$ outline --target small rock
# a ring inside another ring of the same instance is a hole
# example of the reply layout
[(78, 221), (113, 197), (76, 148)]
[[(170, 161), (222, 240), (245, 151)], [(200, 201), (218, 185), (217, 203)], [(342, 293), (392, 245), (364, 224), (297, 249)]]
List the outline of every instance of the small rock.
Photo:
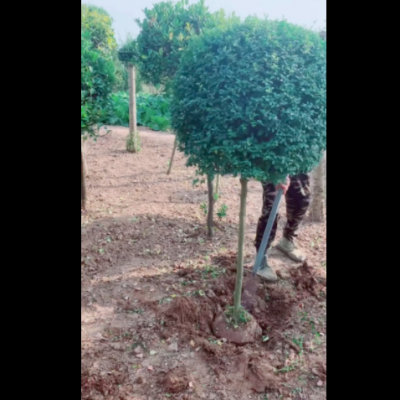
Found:
[(139, 346), (137, 347), (132, 351), (136, 354), (140, 354), (142, 350), (140, 346)]
[(320, 379), (317, 383), (317, 386), (321, 387), (322, 385), (323, 387), (323, 383)]

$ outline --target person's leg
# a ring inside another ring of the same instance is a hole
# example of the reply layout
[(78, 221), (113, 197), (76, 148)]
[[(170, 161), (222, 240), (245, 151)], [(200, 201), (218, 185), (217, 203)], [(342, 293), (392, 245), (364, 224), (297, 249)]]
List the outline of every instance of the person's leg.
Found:
[[(268, 221), (269, 217), (274, 201), (276, 197), (276, 186), (270, 183), (264, 182), (262, 183), (263, 191), (263, 201), (262, 212), (258, 222), (255, 241), (255, 246), (258, 253), (266, 226)], [(277, 276), (270, 266), (268, 265), (268, 261), (266, 252), (270, 247), (276, 235), (277, 228), (278, 214), (274, 222), (261, 267), (258, 275), (262, 278), (266, 280), (273, 281), (277, 280)]]
[(290, 178), (291, 183), (286, 194), (286, 204), (287, 222), (285, 226), (282, 238), (276, 247), (287, 255), (287, 256), (295, 261), (300, 262), (304, 261), (306, 257), (294, 244), (294, 239), (297, 235), (297, 231), (309, 207), (311, 195), (310, 188), (310, 179), (308, 174), (301, 174)]

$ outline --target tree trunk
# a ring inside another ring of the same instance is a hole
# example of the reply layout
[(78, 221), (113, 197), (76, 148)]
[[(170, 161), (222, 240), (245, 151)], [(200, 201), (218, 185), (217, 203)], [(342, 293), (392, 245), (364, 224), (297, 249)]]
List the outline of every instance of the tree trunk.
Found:
[(83, 138), (81, 138), (81, 151), (83, 159), (83, 173), (86, 178), (88, 175), (88, 171), (86, 159), (86, 140), (83, 140)]
[(324, 220), (323, 206), (324, 198), (324, 155), (319, 164), (312, 173), (312, 186), (313, 188), (312, 193), (312, 197), (310, 209), (310, 216), (312, 221), (317, 222), (323, 222)]
[(172, 153), (168, 169), (167, 174), (168, 176), (170, 173), (172, 168), (172, 164), (173, 162), (176, 149), (177, 145), (177, 138), (175, 135), (175, 139)]
[(139, 151), (139, 139), (137, 129), (137, 118), (136, 99), (135, 68), (132, 63), (128, 63), (129, 85), (129, 134), (127, 140), (127, 151), (135, 153)]
[(208, 174), (207, 178), (208, 194), (208, 208), (207, 221), (208, 235), (211, 239), (213, 236), (213, 223), (214, 205), (215, 199), (214, 201), (213, 184), (213, 179)]
[(241, 296), (243, 281), (244, 248), (245, 231), (246, 209), (247, 187), (248, 180), (242, 178), (240, 179), (241, 187), (240, 207), (239, 228), (238, 250), (237, 257), (237, 263), (236, 280), (234, 296), (234, 318), (238, 321), (240, 313), (241, 305)]
[(216, 178), (215, 193), (218, 197), (219, 195), (219, 186), (220, 174), (217, 174)]
[(81, 208), (84, 209), (86, 208), (86, 186), (84, 168), (84, 157), (82, 147), (81, 148)]

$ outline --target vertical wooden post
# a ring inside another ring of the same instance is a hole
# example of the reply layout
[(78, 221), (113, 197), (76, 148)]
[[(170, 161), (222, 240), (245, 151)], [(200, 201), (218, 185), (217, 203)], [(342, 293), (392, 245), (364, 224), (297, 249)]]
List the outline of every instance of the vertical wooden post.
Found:
[(136, 98), (135, 75), (135, 68), (132, 63), (128, 63), (129, 90), (129, 134), (127, 140), (127, 151), (135, 153), (140, 150), (139, 142), (139, 138), (137, 130), (137, 121)]

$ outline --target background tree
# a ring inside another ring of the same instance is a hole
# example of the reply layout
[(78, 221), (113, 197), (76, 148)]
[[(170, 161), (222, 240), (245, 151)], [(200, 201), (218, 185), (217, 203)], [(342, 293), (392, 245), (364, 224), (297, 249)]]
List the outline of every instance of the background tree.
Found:
[(144, 80), (155, 85), (164, 85), (168, 87), (177, 70), (182, 52), (186, 47), (192, 37), (200, 35), (205, 29), (214, 27), (223, 24), (226, 20), (226, 16), (222, 10), (216, 13), (210, 13), (203, 0), (189, 5), (188, 0), (182, 0), (175, 3), (171, 1), (156, 3), (152, 9), (144, 8), (145, 19), (141, 20), (135, 19), (141, 30), (136, 40), (126, 44), (122, 50), (135, 50), (135, 63), (139, 69)]
[(216, 174), (240, 176), (241, 188), (241, 207), (234, 310), (235, 319), (239, 320), (243, 271), (243, 253), (247, 181), (252, 178), (262, 181), (280, 182), (287, 176), (310, 171), (319, 161), (326, 144), (326, 61), (325, 42), (315, 33), (284, 21), (271, 21), (248, 17), (244, 23), (236, 23), (206, 31), (203, 35), (192, 39), (183, 55), (174, 80), (171, 107), (172, 125), (177, 135), (180, 150), (188, 157), (188, 165), (197, 167), (200, 173), (212, 176)]
[[(138, 67), (144, 80), (154, 85), (161, 85), (165, 87), (166, 93), (170, 93), (170, 84), (179, 66), (180, 58), (191, 39), (200, 35), (206, 30), (225, 25), (234, 21), (240, 21), (235, 15), (226, 16), (223, 10), (214, 13), (210, 13), (203, 0), (189, 5), (188, 0), (182, 0), (175, 3), (171, 1), (156, 3), (153, 8), (144, 10), (145, 17), (142, 21), (135, 19), (141, 30), (136, 40), (126, 43), (120, 51), (126, 52), (131, 51), (135, 54), (134, 62)], [(214, 176), (207, 176), (209, 193), (209, 199), (207, 223), (209, 236), (213, 235), (212, 227), (214, 203), (214, 197), (212, 180)], [(175, 140), (167, 172), (170, 175), (177, 144)]]
[(85, 207), (86, 197), (85, 178), (86, 174), (85, 167), (85, 155), (83, 143), (89, 137), (96, 138), (96, 131), (101, 121), (102, 113), (102, 109), (107, 106), (108, 98), (113, 86), (115, 80), (114, 67), (112, 52), (116, 47), (116, 43), (114, 37), (114, 33), (111, 27), (112, 20), (105, 11), (96, 7), (82, 5), (81, 30), (81, 138), (82, 142), (81, 149), (81, 199), (82, 207)]

